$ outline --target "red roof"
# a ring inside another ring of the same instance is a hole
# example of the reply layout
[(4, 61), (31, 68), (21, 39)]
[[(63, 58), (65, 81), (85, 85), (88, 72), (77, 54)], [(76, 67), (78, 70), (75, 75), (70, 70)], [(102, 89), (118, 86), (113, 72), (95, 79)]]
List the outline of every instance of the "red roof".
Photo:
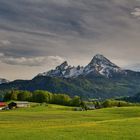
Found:
[(6, 103), (2, 102), (0, 102), (0, 107), (2, 107), (6, 106)]

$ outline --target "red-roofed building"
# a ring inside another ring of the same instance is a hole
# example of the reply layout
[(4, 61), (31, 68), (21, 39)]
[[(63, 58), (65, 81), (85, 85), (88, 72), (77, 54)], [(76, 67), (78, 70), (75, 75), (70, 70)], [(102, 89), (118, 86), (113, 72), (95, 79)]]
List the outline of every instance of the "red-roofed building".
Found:
[(6, 103), (2, 102), (0, 102), (0, 107), (2, 107), (6, 106)]
[(0, 102), (0, 111), (3, 107), (7, 106), (7, 104), (3, 102)]

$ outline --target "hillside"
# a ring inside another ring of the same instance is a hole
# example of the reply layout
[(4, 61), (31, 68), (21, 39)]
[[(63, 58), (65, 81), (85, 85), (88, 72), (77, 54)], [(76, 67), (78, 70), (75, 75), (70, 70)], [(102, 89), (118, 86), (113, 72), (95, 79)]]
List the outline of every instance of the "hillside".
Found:
[(136, 103), (140, 103), (140, 93), (137, 93), (137, 94), (133, 96), (127, 97), (122, 98), (122, 100), (124, 100), (128, 102)]
[(17, 80), (9, 83), (3, 84), (0, 85), (0, 90), (10, 89), (14, 89), (27, 90), (32, 91), (40, 89), (41, 90), (47, 90), (54, 93), (65, 93), (71, 96), (78, 95), (82, 97), (83, 98), (109, 98), (123, 96), (131, 96), (139, 92), (140, 90), (140, 73), (128, 70), (121, 69), (120, 67), (114, 64), (102, 55), (96, 55), (87, 66), (83, 67), (77, 66), (79, 67), (72, 67), (67, 64), (67, 62), (65, 62), (53, 70), (39, 74), (34, 78), (31, 80)]

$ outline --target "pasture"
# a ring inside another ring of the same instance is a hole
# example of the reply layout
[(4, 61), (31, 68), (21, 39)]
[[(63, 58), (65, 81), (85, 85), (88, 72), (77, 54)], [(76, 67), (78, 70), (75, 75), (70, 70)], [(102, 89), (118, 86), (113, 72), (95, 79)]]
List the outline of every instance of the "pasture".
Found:
[(140, 107), (111, 108), (102, 109), (91, 111), (73, 111), (71, 107), (60, 106), (54, 105), (50, 105), (46, 106), (38, 106), (30, 108), (10, 110), (11, 111), (0, 111), (0, 139), (9, 140), (140, 140)]

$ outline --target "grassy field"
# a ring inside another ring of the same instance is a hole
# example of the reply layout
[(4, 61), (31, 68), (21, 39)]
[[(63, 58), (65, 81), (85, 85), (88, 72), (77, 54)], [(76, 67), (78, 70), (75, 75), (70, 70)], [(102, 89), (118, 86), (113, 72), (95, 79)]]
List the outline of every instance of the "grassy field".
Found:
[(72, 108), (68, 107), (59, 106), (53, 105), (49, 105), (48, 107), (44, 106), (39, 106), (31, 108), (22, 109), (18, 109), (10, 111), (4, 111), (0, 112), (0, 139), (9, 140), (140, 140), (140, 107), (117, 108), (103, 109), (92, 111), (86, 111), (80, 112), (72, 111)]

